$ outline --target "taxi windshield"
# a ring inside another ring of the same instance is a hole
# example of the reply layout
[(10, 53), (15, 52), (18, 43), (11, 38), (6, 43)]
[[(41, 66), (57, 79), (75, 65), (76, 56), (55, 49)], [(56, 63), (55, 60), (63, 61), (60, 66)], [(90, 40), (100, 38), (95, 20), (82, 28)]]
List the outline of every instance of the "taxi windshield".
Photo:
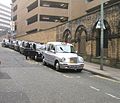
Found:
[(75, 53), (75, 50), (73, 46), (69, 45), (57, 45), (56, 48), (56, 52), (61, 53)]

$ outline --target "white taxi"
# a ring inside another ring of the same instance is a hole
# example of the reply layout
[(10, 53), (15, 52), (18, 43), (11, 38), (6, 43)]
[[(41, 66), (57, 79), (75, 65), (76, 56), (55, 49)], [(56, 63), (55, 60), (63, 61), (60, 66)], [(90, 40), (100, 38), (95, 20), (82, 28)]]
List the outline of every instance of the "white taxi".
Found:
[(44, 53), (43, 54), (43, 64), (46, 65), (44, 64), (49, 64), (55, 67), (56, 70), (65, 69), (72, 69), (80, 71), (82, 71), (82, 70), (84, 66), (84, 61), (82, 57), (77, 55), (76, 51), (75, 50), (73, 45), (69, 43), (59, 42), (48, 42), (46, 46), (46, 49)]

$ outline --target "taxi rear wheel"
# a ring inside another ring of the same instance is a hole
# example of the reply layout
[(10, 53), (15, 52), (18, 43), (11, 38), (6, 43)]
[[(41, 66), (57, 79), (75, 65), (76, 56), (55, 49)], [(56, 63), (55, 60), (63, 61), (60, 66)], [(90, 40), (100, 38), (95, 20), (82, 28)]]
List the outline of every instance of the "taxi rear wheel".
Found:
[(77, 69), (78, 72), (80, 72), (84, 69)]
[(35, 56), (35, 60), (37, 60), (38, 54), (36, 52)]
[(45, 61), (43, 57), (43, 65), (47, 65), (47, 63)]
[(60, 69), (60, 65), (58, 61), (55, 63), (55, 68), (58, 72)]

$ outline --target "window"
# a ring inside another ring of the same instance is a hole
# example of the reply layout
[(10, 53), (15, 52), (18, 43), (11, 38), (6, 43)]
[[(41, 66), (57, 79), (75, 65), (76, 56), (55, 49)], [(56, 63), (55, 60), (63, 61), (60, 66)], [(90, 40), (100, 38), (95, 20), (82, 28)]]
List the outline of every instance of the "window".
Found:
[(9, 14), (7, 14), (0, 12), (0, 17), (1, 15), (7, 17), (11, 17), (11, 15)]
[(51, 50), (54, 50), (55, 52), (55, 46), (53, 45), (51, 45)]
[(13, 17), (13, 21), (16, 21), (17, 19), (17, 15), (16, 15)]
[(28, 34), (37, 32), (37, 28), (26, 32)]
[(59, 8), (64, 9), (68, 9), (68, 3), (58, 2), (46, 1), (41, 1), (40, 4), (40, 6), (46, 7)]
[(17, 25), (15, 23), (15, 32), (17, 29)]
[(87, 3), (92, 1), (94, 0), (85, 0)]
[(67, 53), (65, 52), (70, 53), (75, 53), (75, 50), (73, 46), (69, 45), (57, 45), (56, 47), (56, 51), (59, 53)]
[(68, 21), (68, 17), (60, 16), (47, 15), (40, 15), (40, 21), (55, 22), (64, 22)]
[(36, 0), (36, 1), (32, 3), (32, 4), (27, 7), (28, 12), (29, 12), (37, 7), (38, 7), (38, 0)]
[(9, 26), (11, 24), (6, 22), (1, 21), (0, 20), (0, 24), (7, 25)]
[(13, 8), (13, 12), (15, 12), (17, 9), (17, 5)]
[(38, 21), (38, 14), (35, 15), (31, 17), (32, 18), (27, 19), (27, 25), (31, 24)]
[(12, 4), (13, 3), (17, 0), (12, 0)]

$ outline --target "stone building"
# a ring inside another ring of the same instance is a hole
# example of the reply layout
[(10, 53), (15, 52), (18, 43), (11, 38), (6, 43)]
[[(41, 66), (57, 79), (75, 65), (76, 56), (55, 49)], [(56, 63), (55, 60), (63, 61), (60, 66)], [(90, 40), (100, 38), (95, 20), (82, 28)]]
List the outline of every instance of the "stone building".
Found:
[[(100, 47), (101, 33), (101, 29), (97, 27), (100, 21), (100, 10), (99, 9), (90, 11), (90, 13), (79, 18), (69, 22), (63, 25), (57, 27), (57, 41), (61, 41), (72, 42), (75, 46), (77, 50), (79, 55), (82, 55), (85, 59), (85, 60), (99, 63), (100, 59), (100, 53), (101, 49)], [(103, 39), (104, 57), (104, 62), (106, 65), (117, 66), (119, 69), (120, 67), (120, 10), (119, 12), (120, 6), (120, 2), (112, 3), (105, 5), (104, 12), (104, 35)]]
[[(99, 63), (100, 61), (100, 54), (101, 48), (100, 50), (101, 31), (100, 27), (97, 26), (100, 24), (100, 5), (92, 9), (90, 9), (87, 11), (88, 13), (78, 18), (73, 20), (49, 29), (36, 33), (28, 35), (19, 35), (18, 34), (17, 39), (22, 39), (32, 41), (41, 42), (56, 41), (63, 41), (73, 43), (77, 50), (79, 55), (82, 55), (86, 61), (89, 61)], [(109, 3), (105, 4), (104, 5), (104, 37), (103, 41), (104, 57), (104, 64), (120, 68), (120, 9), (120, 1), (118, 0), (111, 0)]]

